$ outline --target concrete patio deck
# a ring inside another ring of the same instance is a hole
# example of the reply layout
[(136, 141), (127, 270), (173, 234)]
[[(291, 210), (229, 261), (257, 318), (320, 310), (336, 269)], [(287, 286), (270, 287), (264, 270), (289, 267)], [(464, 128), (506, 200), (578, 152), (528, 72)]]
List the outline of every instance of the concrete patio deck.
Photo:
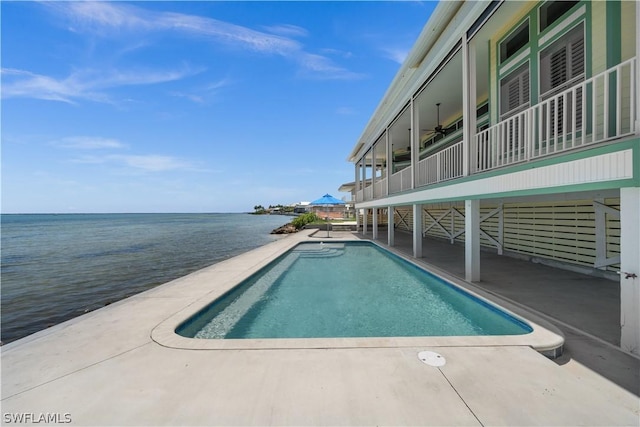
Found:
[[(130, 298), (14, 342), (2, 347), (2, 422), (7, 425), (53, 415), (77, 425), (525, 425), (639, 425), (640, 405), (637, 376), (640, 360), (569, 326), (564, 356), (554, 362), (525, 345), (350, 348), (319, 348), (228, 350), (188, 350), (165, 347), (150, 338), (155, 327), (204, 298), (210, 299), (268, 263), (288, 248), (310, 237), (303, 231)], [(416, 357), (421, 350), (438, 351), (447, 361), (443, 367), (430, 367)], [(605, 360), (595, 371), (589, 362), (592, 358)], [(341, 232), (332, 237), (357, 237), (353, 233)], [(508, 296), (518, 304), (518, 291)], [(625, 373), (632, 379), (624, 381), (617, 378)], [(524, 281), (536, 286), (535, 280), (528, 277)]]

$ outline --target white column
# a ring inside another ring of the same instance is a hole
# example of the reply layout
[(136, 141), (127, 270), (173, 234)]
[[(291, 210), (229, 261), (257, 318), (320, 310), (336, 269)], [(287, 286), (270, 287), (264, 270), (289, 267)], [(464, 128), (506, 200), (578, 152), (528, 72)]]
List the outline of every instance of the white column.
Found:
[(368, 209), (364, 208), (363, 211), (363, 234), (366, 234), (367, 232), (367, 221)]
[(376, 144), (374, 143), (371, 149), (371, 176), (372, 174), (371, 182), (372, 190), (371, 188), (372, 195), (372, 199), (375, 199), (376, 179)]
[(378, 217), (377, 215), (378, 211), (377, 207), (372, 210), (372, 223), (373, 221), (372, 228), (373, 238), (374, 240), (378, 238)]
[(620, 189), (620, 244), (621, 258), (620, 269), (621, 329), (621, 348), (635, 354), (640, 354), (640, 187), (635, 187)]
[(388, 127), (385, 131), (386, 156), (386, 194), (389, 195), (390, 184), (392, 171), (392, 157), (391, 140), (390, 142)]
[(412, 96), (410, 103), (410, 109), (411, 131), (410, 135), (411, 159), (411, 188), (413, 189), (417, 187), (417, 177), (416, 177), (418, 166), (417, 168), (417, 164), (419, 159), (418, 137), (416, 136), (419, 135), (417, 127), (417, 115), (414, 109), (414, 101)]
[(480, 281), (480, 200), (465, 200), (465, 279), (468, 281)]
[(354, 207), (354, 211), (356, 219), (356, 230), (359, 230), (360, 224), (360, 209), (355, 208), (355, 204)]
[(416, 258), (422, 258), (422, 232), (423, 228), (422, 211), (422, 205), (418, 204), (414, 204), (413, 207), (413, 256)]
[(640, 5), (637, 1), (635, 5), (636, 17), (636, 29), (635, 27), (636, 35), (636, 46), (635, 69), (635, 77), (636, 81), (635, 88), (636, 106), (635, 113), (636, 117), (635, 122), (635, 134), (640, 136)]
[(355, 195), (354, 202), (359, 202), (358, 197), (358, 193), (360, 189), (360, 161), (358, 161), (355, 166)]
[(393, 246), (395, 245), (394, 238), (395, 234), (394, 219), (394, 207), (389, 205), (388, 210), (388, 216), (387, 220), (388, 226), (388, 244), (389, 246)]
[(463, 98), (463, 166), (463, 175), (466, 176), (473, 172), (470, 166), (473, 163), (469, 161), (474, 157), (475, 144), (474, 143), (476, 131), (476, 113), (477, 105), (476, 82), (476, 56), (475, 41), (468, 42), (465, 32), (462, 39), (462, 76)]

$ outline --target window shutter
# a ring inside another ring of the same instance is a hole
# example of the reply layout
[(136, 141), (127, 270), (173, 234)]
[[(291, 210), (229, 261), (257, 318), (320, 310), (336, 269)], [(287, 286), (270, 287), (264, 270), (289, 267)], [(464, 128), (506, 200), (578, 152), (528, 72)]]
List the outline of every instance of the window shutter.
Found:
[(513, 111), (529, 103), (530, 96), (529, 81), (529, 69), (528, 62), (524, 64), (501, 81), (501, 101), (500, 106), (501, 118), (505, 118), (512, 114)]
[(571, 78), (576, 77), (584, 73), (584, 40), (581, 36), (579, 39), (573, 41), (570, 46), (571, 54)]
[(520, 79), (515, 79), (508, 84), (508, 111), (518, 107), (520, 103)]
[(550, 60), (550, 78), (551, 88), (555, 88), (561, 85), (567, 81), (567, 58), (566, 49), (563, 47), (562, 49), (552, 54)]

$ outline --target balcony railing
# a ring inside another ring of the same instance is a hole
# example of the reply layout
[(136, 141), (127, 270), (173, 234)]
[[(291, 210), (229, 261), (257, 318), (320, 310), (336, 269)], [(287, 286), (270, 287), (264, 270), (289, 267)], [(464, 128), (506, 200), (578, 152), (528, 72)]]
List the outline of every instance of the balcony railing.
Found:
[(389, 193), (395, 193), (404, 191), (410, 189), (412, 184), (411, 180), (412, 168), (408, 167), (390, 176), (390, 180)]
[[(635, 76), (636, 58), (632, 58), (593, 77), (571, 87), (478, 133), (470, 148), (470, 174), (477, 173), (583, 147), (634, 134), (636, 109), (635, 100), (636, 85)], [(418, 162), (416, 186), (424, 186), (463, 176), (463, 142), (459, 142)], [(411, 189), (412, 168), (408, 167), (389, 176), (389, 195)], [(358, 201), (369, 200), (386, 196), (386, 178), (376, 181), (375, 192), (361, 190), (356, 196)]]
[(475, 140), (475, 159), (471, 163), (473, 172), (484, 171), (604, 141), (629, 135), (634, 133), (635, 101), (635, 59), (630, 59), (560, 93), (477, 134)]
[(418, 181), (417, 185), (421, 186), (440, 182), (446, 180), (456, 178), (463, 175), (463, 142), (461, 141), (422, 160), (418, 164)]
[(387, 195), (387, 178), (383, 178), (381, 179), (380, 179), (375, 182), (374, 193), (374, 198), (378, 198), (383, 197)]
[(364, 200), (372, 200), (373, 198), (373, 187), (370, 183), (364, 190)]

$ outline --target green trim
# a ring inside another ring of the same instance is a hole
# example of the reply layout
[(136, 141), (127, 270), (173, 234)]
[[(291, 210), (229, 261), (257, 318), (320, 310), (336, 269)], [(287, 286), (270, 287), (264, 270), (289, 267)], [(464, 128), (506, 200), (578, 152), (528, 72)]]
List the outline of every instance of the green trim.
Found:
[[(540, 1), (532, 10), (533, 14), (535, 15), (536, 25), (535, 29), (537, 38), (544, 37), (548, 33), (552, 31), (557, 27), (564, 24), (566, 17), (570, 15), (584, 5), (588, 5), (584, 13), (589, 14), (589, 7), (590, 1), (581, 1), (575, 5), (570, 9), (563, 15), (565, 18), (561, 18), (556, 21), (543, 30), (544, 31), (539, 32), (539, 26), (540, 8), (548, 1)], [(578, 18), (582, 20), (582, 17)]]
[[(620, 2), (616, 0), (608, 0), (606, 3), (606, 65), (607, 69), (614, 67), (621, 62), (621, 6)], [(615, 132), (616, 120), (616, 99), (615, 94), (610, 91), (610, 95), (608, 100), (609, 116), (609, 137)], [(609, 88), (615, 88), (617, 82), (616, 75), (609, 75)]]
[[(598, 190), (626, 187), (640, 187), (640, 138), (634, 138), (627, 141), (595, 147), (582, 151), (569, 153), (555, 157), (542, 159), (523, 163), (497, 170), (480, 173), (436, 184), (425, 186), (399, 193), (395, 193), (384, 198), (365, 202), (381, 202), (380, 206), (389, 206), (388, 198), (410, 194), (473, 181), (514, 173), (567, 162), (630, 149), (633, 150), (633, 178), (592, 183), (588, 183), (513, 191), (498, 193), (486, 193), (479, 195), (433, 199), (429, 199), (429, 203), (470, 199), (485, 199), (499, 197), (509, 197), (548, 194), (567, 192)], [(394, 206), (400, 206), (404, 204), (395, 204)]]
[(586, 5), (586, 15), (584, 20), (585, 24), (585, 80), (590, 78), (592, 75), (592, 56), (593, 58), (592, 37), (593, 33), (592, 28), (592, 10), (591, 1), (585, 3)]
[(620, 63), (622, 55), (621, 52), (621, 30), (621, 3), (617, 0), (607, 0), (606, 5), (606, 67), (608, 69)]
[[(529, 29), (531, 29), (531, 21), (529, 15), (525, 15), (524, 17), (499, 39), (496, 44), (497, 46), (497, 57), (498, 65), (505, 65), (510, 62), (508, 57), (502, 64), (500, 61), (501, 49), (501, 44), (505, 41), (523, 24), (529, 19)], [(529, 31), (529, 39), (527, 43), (517, 51), (512, 54), (510, 58), (517, 56), (529, 46), (532, 40), (531, 35), (531, 31)]]
[(510, 191), (497, 193), (485, 193), (478, 195), (427, 199), (395, 204), (389, 203), (382, 203), (378, 206), (370, 206), (365, 209), (370, 209), (381, 208), (390, 206), (395, 207), (416, 204), (433, 204), (445, 202), (454, 202), (466, 200), (482, 200), (547, 195), (565, 193), (570, 193), (607, 190), (638, 186), (634, 179), (624, 179), (622, 180), (617, 180), (601, 182), (549, 187)]
[[(444, 183), (431, 185), (427, 188), (436, 188), (449, 185), (454, 182), (461, 183), (528, 170), (592, 157), (610, 153), (632, 149), (635, 156), (640, 150), (640, 138), (617, 143), (602, 146), (596, 145), (592, 148), (576, 152), (569, 152), (563, 155), (560, 155), (549, 158), (542, 158), (538, 160), (534, 160), (501, 169), (479, 173)], [(640, 170), (634, 170), (634, 178), (640, 178)], [(427, 187), (421, 187), (422, 190)]]
[[(530, 65), (530, 75), (529, 79), (530, 91), (530, 105), (535, 105), (539, 103), (539, 89), (538, 91), (539, 83), (539, 67), (537, 43), (532, 43), (531, 44), (531, 49), (529, 57)], [(537, 8), (533, 8), (530, 14), (531, 18), (530, 35), (530, 41), (534, 40), (537, 42), (538, 38), (539, 19), (539, 15), (538, 11), (541, 4)]]
[[(424, 200), (424, 204), (431, 204), (456, 201), (469, 200), (481, 200), (503, 198), (520, 197), (546, 195), (561, 193), (576, 192), (597, 191), (613, 189), (624, 187), (634, 187), (632, 179), (621, 180), (571, 185), (540, 188), (524, 190), (520, 190), (497, 193), (487, 193), (479, 195)], [(399, 204), (394, 206), (404, 206), (404, 204)]]

